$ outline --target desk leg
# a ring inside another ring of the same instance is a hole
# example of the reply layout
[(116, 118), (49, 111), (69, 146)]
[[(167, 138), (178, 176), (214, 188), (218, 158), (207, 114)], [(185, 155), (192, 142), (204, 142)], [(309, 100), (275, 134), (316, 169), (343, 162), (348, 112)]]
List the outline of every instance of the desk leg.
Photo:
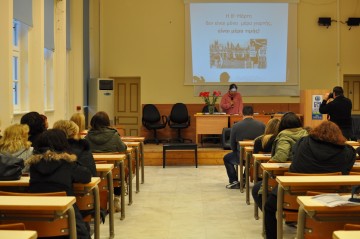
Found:
[(122, 221), (125, 217), (125, 189), (126, 191), (125, 184), (125, 173), (124, 166), (124, 162), (123, 160), (118, 163), (120, 163), (120, 167), (121, 185), (121, 216), (120, 218)]
[(127, 153), (128, 163), (129, 173), (128, 175), (129, 179), (128, 183), (129, 189), (128, 191), (129, 195), (129, 201), (128, 205), (131, 205), (133, 201), (132, 196), (132, 170), (131, 153)]
[(68, 214), (69, 226), (70, 231), (69, 234), (70, 239), (75, 239), (77, 238), (76, 221), (75, 216), (75, 212), (73, 206), (72, 206), (68, 209), (67, 214)]
[(299, 207), (298, 216), (297, 233), (297, 237), (295, 238), (300, 239), (304, 239), (304, 235), (305, 221), (306, 214), (305, 213), (303, 206), (301, 206)]
[(262, 233), (264, 237), (265, 238), (266, 238), (265, 229), (265, 204), (267, 199), (268, 185), (268, 179), (269, 175), (264, 169), (263, 173), (262, 194), (262, 211), (263, 215), (262, 222), (263, 220), (262, 227)]
[(145, 143), (141, 142), (140, 146), (141, 158), (140, 156), (141, 162), (141, 183), (144, 184), (144, 179), (145, 181), (144, 174), (144, 144)]
[(277, 237), (278, 239), (282, 239), (283, 231), (283, 205), (284, 189), (280, 186), (278, 186), (277, 203)]
[(139, 171), (139, 147), (137, 147), (135, 148), (136, 156), (135, 160), (136, 164), (136, 193), (140, 192), (140, 186)]
[[(109, 226), (110, 238), (114, 238), (115, 235), (114, 230), (114, 199), (113, 201), (114, 193), (112, 175), (112, 171), (111, 171), (107, 174), (108, 190), (108, 194), (109, 212)], [(122, 198), (121, 200), (123, 200)]]
[(243, 183), (244, 180), (243, 179), (243, 153), (244, 147), (240, 147), (239, 157), (240, 165), (240, 181), (239, 179), (240, 183), (240, 191), (242, 194), (244, 189), (243, 188), (244, 181)]
[(94, 225), (94, 229), (95, 239), (99, 239), (100, 237), (100, 204), (99, 189), (97, 185), (96, 185), (93, 190), (94, 200), (95, 214)]
[(245, 174), (246, 180), (246, 204), (249, 205), (250, 205), (249, 188), (249, 184), (250, 174), (249, 176), (250, 169), (249, 171), (250, 165), (250, 160), (251, 154), (248, 152), (246, 152), (245, 163), (245, 172), (246, 176)]
[[(257, 178), (258, 180), (258, 166), (259, 166), (257, 161), (255, 159), (254, 161), (254, 185), (256, 185), (258, 181)], [(256, 202), (254, 200), (254, 216), (255, 220), (258, 220), (259, 219), (258, 212), (258, 206)]]

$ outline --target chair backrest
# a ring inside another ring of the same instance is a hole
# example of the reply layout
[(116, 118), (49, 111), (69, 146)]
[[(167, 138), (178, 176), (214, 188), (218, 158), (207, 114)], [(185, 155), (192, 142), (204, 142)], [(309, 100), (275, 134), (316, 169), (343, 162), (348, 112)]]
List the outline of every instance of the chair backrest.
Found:
[(0, 226), (0, 230), (25, 230), (25, 226), (24, 223), (10, 223), (8, 224), (1, 224)]
[(185, 104), (181, 103), (177, 103), (173, 105), (170, 115), (170, 121), (176, 123), (180, 124), (185, 123), (189, 121), (189, 117), (187, 108)]
[(222, 135), (222, 139), (221, 137), (222, 143), (222, 145), (224, 149), (231, 149), (230, 142), (230, 136), (231, 128), (223, 128)]
[(344, 226), (344, 230), (360, 230), (360, 225), (358, 224), (345, 224)]
[(143, 122), (150, 123), (155, 123), (160, 121), (160, 113), (156, 106), (153, 104), (146, 104), (143, 108), (143, 117), (142, 115)]

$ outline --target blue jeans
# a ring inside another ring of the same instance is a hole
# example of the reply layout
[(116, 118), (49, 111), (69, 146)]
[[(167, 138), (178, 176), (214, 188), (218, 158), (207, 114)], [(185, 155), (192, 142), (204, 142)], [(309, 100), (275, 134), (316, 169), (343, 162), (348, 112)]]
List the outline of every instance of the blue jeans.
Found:
[(238, 177), (235, 166), (239, 165), (240, 161), (239, 158), (240, 154), (237, 150), (236, 152), (233, 151), (225, 155), (223, 159), (224, 163), (229, 179), (229, 183), (231, 183), (235, 181), (238, 181)]

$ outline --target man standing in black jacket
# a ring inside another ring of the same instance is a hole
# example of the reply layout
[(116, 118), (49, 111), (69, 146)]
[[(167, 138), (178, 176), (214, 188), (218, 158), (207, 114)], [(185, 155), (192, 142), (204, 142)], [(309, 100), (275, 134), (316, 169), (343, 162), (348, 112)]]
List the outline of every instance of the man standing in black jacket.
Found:
[[(340, 128), (343, 134), (346, 139), (351, 139), (352, 135), (352, 120), (351, 116), (352, 104), (351, 100), (347, 98), (343, 95), (343, 87), (337, 86), (333, 88), (333, 93), (326, 93), (324, 96), (323, 101), (319, 109), (320, 113), (324, 114), (328, 114), (330, 118), (329, 120), (337, 124)], [(334, 100), (329, 100), (332, 99)]]

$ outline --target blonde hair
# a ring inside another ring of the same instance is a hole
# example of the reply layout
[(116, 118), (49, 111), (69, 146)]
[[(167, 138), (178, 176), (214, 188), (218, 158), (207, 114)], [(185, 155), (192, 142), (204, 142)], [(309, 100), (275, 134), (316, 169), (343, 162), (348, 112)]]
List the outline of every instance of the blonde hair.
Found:
[(13, 124), (5, 129), (2, 137), (0, 140), (0, 152), (5, 153), (9, 153), (11, 154), (25, 148), (26, 149), (30, 148), (32, 142), (28, 141), (29, 130), (29, 126), (25, 124)]
[(67, 120), (59, 120), (54, 123), (53, 128), (61, 130), (65, 132), (67, 138), (78, 139), (79, 137), (79, 126), (75, 123), (73, 121)]
[(271, 137), (278, 134), (279, 125), (280, 123), (280, 119), (276, 118), (273, 118), (269, 120), (265, 128), (265, 131), (262, 140), (262, 147), (264, 148), (268, 142)]
[(78, 125), (79, 129), (79, 132), (81, 132), (85, 130), (85, 117), (83, 113), (75, 113), (71, 116), (70, 121), (71, 121)]

